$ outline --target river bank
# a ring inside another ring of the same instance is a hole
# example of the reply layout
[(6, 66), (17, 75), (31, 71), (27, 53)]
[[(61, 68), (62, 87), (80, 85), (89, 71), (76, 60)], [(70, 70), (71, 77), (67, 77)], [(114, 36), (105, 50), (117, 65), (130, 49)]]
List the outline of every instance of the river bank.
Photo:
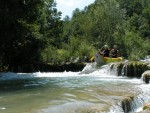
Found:
[(72, 63), (58, 64), (42, 63), (35, 63), (31, 64), (27, 64), (19, 65), (11, 67), (9, 67), (1, 71), (2, 72), (9, 72), (22, 73), (26, 73), (41, 72), (60, 72), (69, 71), (76, 72), (80, 71), (85, 67), (86, 63)]

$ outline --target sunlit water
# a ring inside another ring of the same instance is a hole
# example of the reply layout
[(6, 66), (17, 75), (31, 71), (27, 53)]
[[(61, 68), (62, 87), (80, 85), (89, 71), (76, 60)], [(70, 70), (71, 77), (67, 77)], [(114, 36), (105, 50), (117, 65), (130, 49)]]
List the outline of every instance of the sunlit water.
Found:
[(93, 62), (93, 64), (89, 64), (80, 72), (73, 72), (51, 73), (39, 73), (41, 72), (27, 74), (23, 73), (0, 73), (0, 113), (123, 113), (121, 105), (121, 100), (128, 96), (134, 96), (135, 98), (133, 102), (134, 103), (132, 107), (133, 109), (131, 113), (136, 111), (141, 109), (140, 108), (146, 101), (150, 100), (150, 84), (145, 84), (139, 79), (132, 79), (124, 77), (118, 77), (114, 75), (115, 72), (110, 74), (109, 65), (107, 65), (100, 67), (96, 66)]

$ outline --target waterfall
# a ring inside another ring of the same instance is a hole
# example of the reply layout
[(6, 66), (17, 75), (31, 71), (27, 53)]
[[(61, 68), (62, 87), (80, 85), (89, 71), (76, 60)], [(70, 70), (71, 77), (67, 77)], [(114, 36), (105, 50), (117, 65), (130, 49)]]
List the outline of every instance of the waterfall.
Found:
[[(102, 73), (102, 68), (103, 69), (105, 69), (109, 75), (112, 75), (117, 77), (120, 76), (132, 78), (138, 78), (140, 80), (141, 77), (141, 83), (142, 83), (143, 77), (142, 73), (146, 72), (144, 71), (150, 68), (147, 67), (148, 64), (147, 63), (125, 62), (120, 62), (118, 63), (112, 63), (102, 66), (97, 66), (94, 62), (93, 64), (89, 64), (83, 69), (82, 73), (86, 74), (93, 73), (95, 74), (96, 73), (99, 71), (101, 71), (101, 72), (98, 73)], [(135, 97), (124, 97), (121, 102), (119, 102), (115, 104), (109, 109), (108, 113), (122, 113), (137, 112), (142, 110), (142, 108), (147, 101), (150, 100), (150, 85), (142, 84), (136, 87), (138, 89), (140, 89), (139, 95), (138, 93)]]
[(127, 65), (125, 65), (127, 64), (123, 65), (123, 67), (121, 71), (121, 75), (124, 76), (128, 76), (126, 75), (127, 69)]
[(147, 70), (150, 70), (150, 63), (140, 62), (121, 62), (117, 63), (114, 63), (110, 64), (110, 71), (111, 75), (112, 73), (116, 75), (117, 76), (123, 76), (130, 77), (141, 78), (142, 74)]
[(150, 85), (148, 85), (148, 86), (144, 84), (145, 85), (141, 85), (141, 87), (136, 87), (141, 89), (141, 93), (135, 97), (126, 97), (120, 102), (119, 102), (110, 108), (109, 112), (107, 113), (130, 113), (143, 111), (142, 110), (145, 103), (149, 102), (150, 98)]
[[(132, 62), (134, 63), (122, 62), (124, 63), (120, 62), (122, 63), (114, 63), (110, 64), (110, 69), (109, 73), (117, 76), (122, 76), (126, 77), (139, 78), (142, 82), (142, 80), (146, 82), (144, 83), (149, 83), (150, 75), (147, 74), (150, 73), (150, 71), (146, 71), (146, 70), (150, 70), (150, 66), (149, 66), (150, 64), (148, 63), (138, 63)], [(109, 113), (128, 113), (129, 111), (132, 112), (136, 112), (141, 111), (143, 106), (144, 106), (144, 104), (150, 100), (150, 85), (143, 84), (139, 87), (136, 87), (142, 90), (140, 91), (143, 93), (141, 93), (132, 99), (122, 100), (122, 102), (119, 102), (119, 103), (115, 105), (111, 108)]]
[(150, 99), (150, 85), (144, 84), (140, 85), (142, 86), (136, 87), (139, 88), (142, 92), (142, 93), (133, 99), (135, 100), (132, 101), (132, 105), (131, 108), (132, 106), (132, 111), (136, 111), (137, 112), (142, 110), (142, 108), (146, 102), (147, 103)]
[(126, 64), (118, 63), (111, 63), (110, 65), (109, 74), (115, 75), (118, 76), (125, 76), (126, 72)]

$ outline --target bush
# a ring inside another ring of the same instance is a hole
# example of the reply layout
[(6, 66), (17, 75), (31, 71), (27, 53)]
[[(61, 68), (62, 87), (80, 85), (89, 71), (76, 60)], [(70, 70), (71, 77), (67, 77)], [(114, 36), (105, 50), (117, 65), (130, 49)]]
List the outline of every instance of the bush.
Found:
[(147, 42), (138, 35), (140, 34), (130, 31), (132, 32), (126, 32), (124, 40), (125, 45), (127, 49), (127, 53), (129, 54), (129, 59), (134, 60), (138, 60), (145, 57), (146, 56), (148, 51), (148, 47), (146, 46), (148, 46), (148, 42)]
[(41, 58), (43, 62), (55, 62), (55, 58), (57, 53), (56, 51), (57, 49), (56, 48), (52, 46), (48, 46), (41, 54)]

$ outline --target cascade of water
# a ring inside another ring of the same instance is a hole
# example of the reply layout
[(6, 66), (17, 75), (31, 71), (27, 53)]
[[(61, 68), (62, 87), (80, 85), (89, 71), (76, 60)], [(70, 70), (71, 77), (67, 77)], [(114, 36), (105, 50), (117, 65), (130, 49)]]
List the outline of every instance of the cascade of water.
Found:
[(128, 76), (126, 75), (127, 73), (127, 65), (125, 65), (127, 64), (123, 65), (123, 67), (121, 71), (121, 75), (124, 76)]
[(150, 85), (146, 85), (144, 84), (140, 85), (139, 87), (136, 87), (140, 89), (142, 93), (140, 94), (136, 97), (134, 99), (132, 102), (132, 106), (130, 107), (132, 107), (132, 111), (137, 112), (141, 111), (143, 106), (144, 106), (144, 104), (148, 102), (150, 99)]
[[(142, 108), (146, 102), (148, 102), (149, 99), (150, 101), (150, 85), (146, 87), (145, 85), (145, 88), (143, 84), (141, 87), (137, 87), (140, 88), (141, 88), (142, 94), (141, 92), (138, 96), (137, 94), (137, 97), (134, 97), (133, 100), (126, 102), (119, 102), (110, 108), (109, 112), (106, 113), (129, 113), (138, 112), (142, 111)], [(146, 89), (148, 90), (143, 90)]]
[(80, 74), (88, 74), (93, 72), (98, 69), (98, 67), (96, 63), (97, 62), (93, 63), (87, 63), (83, 70), (82, 70)]
[(97, 63), (88, 63), (85, 67), (79, 74), (84, 74), (95, 75), (99, 75), (103, 74), (107, 75), (108, 74), (109, 66), (110, 65), (105, 65), (101, 66), (96, 64)]
[(109, 67), (109, 75), (113, 75), (118, 76), (117, 73), (117, 65), (114, 64), (116, 63), (111, 63)]
[(112, 106), (108, 112), (109, 113), (124, 113), (124, 112), (122, 108), (121, 102), (117, 103), (116, 105)]

